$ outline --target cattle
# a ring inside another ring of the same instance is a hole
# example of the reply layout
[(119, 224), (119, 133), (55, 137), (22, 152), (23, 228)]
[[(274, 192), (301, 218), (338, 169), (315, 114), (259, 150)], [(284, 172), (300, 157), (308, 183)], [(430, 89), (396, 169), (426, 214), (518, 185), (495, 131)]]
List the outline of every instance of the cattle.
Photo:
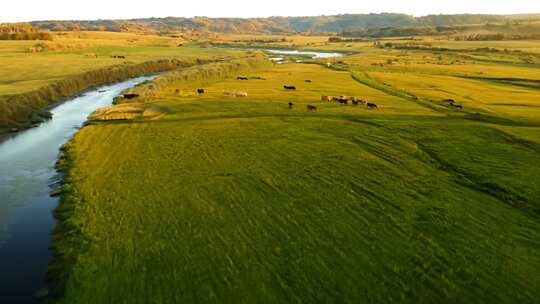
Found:
[(224, 95), (234, 97), (247, 97), (248, 95), (248, 93), (247, 92), (237, 91), (224, 91)]
[(367, 108), (372, 109), (378, 109), (378, 106), (376, 104), (372, 103), (367, 103)]
[(457, 108), (458, 109), (463, 109), (463, 106), (455, 103), (456, 102), (450, 99), (446, 100), (443, 100), (448, 102), (448, 106)]
[(311, 112), (313, 112), (317, 111), (317, 110), (316, 106), (311, 105), (307, 105), (307, 110)]
[(175, 92), (177, 94), (179, 94), (180, 93), (180, 89), (176, 89)]
[(286, 90), (296, 90), (296, 87), (295, 86), (291, 86), (285, 85), (282, 87)]
[(339, 100), (338, 100), (340, 104), (345, 105), (349, 104), (348, 103), (348, 100), (344, 98), (339, 98)]
[(352, 100), (352, 104), (354, 105), (358, 105), (360, 103), (356, 100)]
[(197, 91), (198, 94), (204, 94), (205, 92), (205, 90), (201, 88), (198, 88)]
[(132, 99), (136, 98), (140, 96), (139, 94), (131, 93), (126, 93), (128, 94), (123, 94), (123, 98), (128, 99)]
[(292, 102), (289, 102), (288, 105), (289, 109), (292, 109), (294, 105)]
[(333, 99), (329, 96), (321, 96), (321, 100), (327, 102), (329, 102)]
[(237, 79), (238, 80), (247, 80), (250, 78), (242, 76), (238, 76)]
[(304, 82), (308, 83), (312, 83), (312, 80), (305, 80)]
[(98, 58), (98, 55), (94, 53), (88, 53), (84, 55), (86, 56), (84, 57), (91, 58)]

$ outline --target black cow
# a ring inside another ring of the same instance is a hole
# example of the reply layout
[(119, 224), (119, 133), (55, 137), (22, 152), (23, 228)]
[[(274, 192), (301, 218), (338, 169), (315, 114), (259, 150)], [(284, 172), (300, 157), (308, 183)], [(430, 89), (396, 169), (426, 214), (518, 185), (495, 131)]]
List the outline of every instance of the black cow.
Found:
[(238, 80), (247, 80), (250, 78), (242, 76), (238, 76), (237, 79)]
[(285, 85), (282, 87), (286, 90), (296, 90), (296, 87), (295, 86), (291, 86)]
[(139, 97), (139, 94), (130, 93), (128, 94), (123, 94), (123, 97), (126, 99), (133, 99)]
[(201, 88), (198, 88), (197, 91), (198, 94), (204, 94), (205, 92), (205, 90)]
[(317, 111), (317, 107), (316, 107), (312, 105), (307, 105), (307, 110), (311, 112), (313, 112)]
[(292, 109), (294, 105), (292, 102), (289, 102), (288, 105), (289, 109)]

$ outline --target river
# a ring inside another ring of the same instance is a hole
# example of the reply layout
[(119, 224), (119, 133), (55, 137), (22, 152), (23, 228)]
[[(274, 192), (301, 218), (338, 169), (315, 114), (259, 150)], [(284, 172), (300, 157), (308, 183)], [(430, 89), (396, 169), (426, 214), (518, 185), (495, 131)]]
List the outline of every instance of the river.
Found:
[(54, 183), (57, 176), (54, 166), (59, 154), (59, 149), (73, 136), (86, 120), (88, 115), (100, 107), (110, 105), (115, 97), (125, 90), (153, 77), (152, 76), (136, 78), (123, 82), (94, 89), (68, 101), (62, 103), (51, 110), (53, 115), (52, 119), (41, 124), (37, 127), (20, 132), (0, 144), (0, 303), (40, 303), (35, 296), (37, 291), (45, 287), (45, 276), (51, 256), (49, 248), (55, 221), (52, 213), (58, 202), (58, 198), (49, 196), (51, 183)]

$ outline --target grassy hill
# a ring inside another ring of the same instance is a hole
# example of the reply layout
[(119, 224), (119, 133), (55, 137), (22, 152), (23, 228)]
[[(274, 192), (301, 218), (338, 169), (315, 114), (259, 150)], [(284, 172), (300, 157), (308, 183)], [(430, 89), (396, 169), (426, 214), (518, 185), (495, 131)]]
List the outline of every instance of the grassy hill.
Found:
[[(34, 26), (41, 29), (57, 31), (86, 30), (101, 30), (121, 32), (130, 31), (150, 31), (155, 33), (190, 29), (226, 33), (269, 33), (276, 34), (280, 33), (311, 32), (317, 33), (326, 32), (340, 32), (354, 30), (387, 27), (449, 26), (472, 24), (501, 23), (508, 21), (510, 17), (499, 15), (476, 15), (472, 14), (452, 15), (432, 15), (421, 17), (415, 17), (404, 14), (383, 13), (379, 14), (351, 14), (328, 16), (300, 17), (241, 18), (215, 18), (199, 17), (189, 18), (177, 17), (118, 20), (70, 21), (35, 21), (30, 23)], [(530, 20), (530, 16), (524, 18)]]

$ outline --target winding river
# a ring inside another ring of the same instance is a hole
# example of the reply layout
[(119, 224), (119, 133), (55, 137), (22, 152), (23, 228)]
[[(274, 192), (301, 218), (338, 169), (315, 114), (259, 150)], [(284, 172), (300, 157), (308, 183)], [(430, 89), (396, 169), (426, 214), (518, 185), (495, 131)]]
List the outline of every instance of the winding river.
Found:
[(0, 303), (40, 303), (35, 295), (45, 284), (45, 275), (51, 255), (49, 248), (52, 233), (55, 223), (52, 212), (58, 203), (58, 198), (49, 196), (50, 186), (58, 178), (54, 167), (61, 146), (69, 140), (87, 119), (88, 115), (100, 107), (110, 105), (115, 97), (125, 90), (153, 77), (151, 76), (136, 78), (123, 82), (94, 89), (61, 104), (51, 110), (53, 118), (35, 128), (20, 132), (0, 144)]
[(339, 52), (330, 52), (310, 51), (292, 50), (270, 49), (266, 49), (265, 51), (273, 55), (296, 55), (307, 56), (313, 59), (322, 59), (327, 58), (340, 57), (344, 56), (344, 54)]

